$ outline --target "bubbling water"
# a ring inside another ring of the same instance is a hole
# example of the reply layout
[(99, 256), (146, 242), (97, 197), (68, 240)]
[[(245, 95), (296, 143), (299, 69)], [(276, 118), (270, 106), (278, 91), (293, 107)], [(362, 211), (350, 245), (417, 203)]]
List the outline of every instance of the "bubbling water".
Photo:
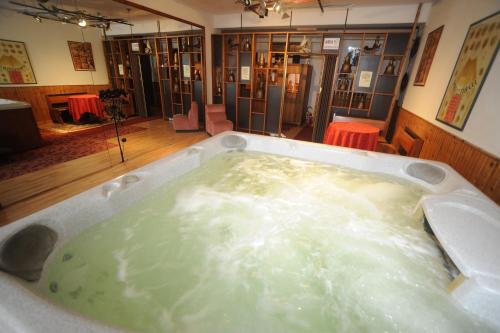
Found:
[(424, 192), (421, 188), (391, 177), (365, 173), (323, 164), (257, 153), (232, 152), (217, 156), (180, 179), (154, 191), (138, 203), (108, 220), (83, 232), (58, 250), (44, 274), (40, 291), (54, 301), (97, 320), (138, 332), (318, 332), (393, 331), (417, 332), (430, 331), (473, 331), (488, 329), (459, 307), (445, 290), (449, 280), (439, 251), (422, 227), (422, 213), (413, 209)]

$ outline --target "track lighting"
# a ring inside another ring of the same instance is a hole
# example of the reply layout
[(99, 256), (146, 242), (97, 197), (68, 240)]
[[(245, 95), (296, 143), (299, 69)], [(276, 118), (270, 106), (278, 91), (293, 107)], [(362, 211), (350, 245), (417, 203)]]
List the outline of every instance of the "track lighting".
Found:
[(86, 27), (87, 23), (85, 19), (83, 17), (78, 20), (78, 25), (81, 27)]

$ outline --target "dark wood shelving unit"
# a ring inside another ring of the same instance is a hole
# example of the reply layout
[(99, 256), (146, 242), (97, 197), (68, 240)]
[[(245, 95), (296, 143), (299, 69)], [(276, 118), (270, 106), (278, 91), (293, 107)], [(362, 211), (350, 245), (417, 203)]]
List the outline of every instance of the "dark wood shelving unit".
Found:
[[(138, 93), (136, 89), (140, 82), (133, 82), (138, 80), (131, 77), (130, 60), (133, 55), (150, 55), (156, 58), (155, 67), (161, 104), (161, 111), (164, 119), (171, 119), (174, 114), (187, 114), (191, 106), (191, 101), (198, 101), (200, 122), (204, 121), (204, 107), (206, 103), (204, 37), (201, 33), (195, 34), (182, 34), (154, 36), (132, 36), (127, 38), (119, 37), (104, 41), (104, 49), (112, 52), (105, 52), (108, 74), (113, 87), (126, 88), (131, 98)], [(126, 63), (124, 75), (117, 75), (119, 65)], [(134, 42), (135, 48), (131, 47)], [(115, 53), (120, 56), (114, 57)]]
[[(287, 115), (283, 111), (288, 98), (292, 96), (287, 88), (288, 75), (297, 64), (291, 64), (293, 56), (305, 58), (311, 55), (336, 55), (337, 59), (332, 90), (327, 108), (328, 121), (332, 120), (334, 114), (370, 122), (381, 129), (383, 135), (387, 129), (396, 99), (397, 88), (401, 80), (412, 29), (371, 29), (342, 32), (338, 31), (294, 32), (279, 31), (269, 32), (227, 32), (212, 35), (213, 102), (225, 104), (228, 118), (233, 121), (236, 130), (256, 133), (280, 135), (282, 131), (281, 124)], [(326, 37), (340, 37), (340, 44), (338, 50), (323, 50), (323, 44)], [(341, 72), (345, 57), (350, 51), (352, 55), (349, 59), (351, 69), (348, 74)], [(392, 60), (394, 73), (386, 73), (387, 66)], [(302, 52), (305, 40), (311, 52)], [(310, 75), (305, 74), (304, 79), (311, 81)], [(302, 88), (309, 90), (309, 83)], [(306, 104), (308, 96), (302, 96)]]

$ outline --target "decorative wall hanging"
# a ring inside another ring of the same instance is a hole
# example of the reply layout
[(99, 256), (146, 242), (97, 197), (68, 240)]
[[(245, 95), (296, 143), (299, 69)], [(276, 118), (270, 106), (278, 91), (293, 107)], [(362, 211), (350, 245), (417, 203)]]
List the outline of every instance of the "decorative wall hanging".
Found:
[(444, 96), (436, 117), (437, 120), (459, 130), (463, 130), (490, 68), (497, 54), (500, 42), (500, 11), (494, 14), (474, 23), (470, 26)]
[(36, 80), (24, 43), (22, 42), (6, 40), (0, 40), (0, 84), (37, 84)]
[(428, 76), (432, 63), (444, 26), (441, 26), (428, 34), (427, 40), (425, 45), (414, 82), (414, 86), (424, 86)]
[(84, 42), (68, 41), (68, 44), (73, 63), (75, 71), (95, 71), (95, 66), (93, 56), (91, 42)]

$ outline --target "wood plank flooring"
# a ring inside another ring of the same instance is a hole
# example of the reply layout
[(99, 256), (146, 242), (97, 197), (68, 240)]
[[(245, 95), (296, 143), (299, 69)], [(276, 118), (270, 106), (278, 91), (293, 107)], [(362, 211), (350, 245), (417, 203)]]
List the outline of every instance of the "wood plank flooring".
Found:
[[(127, 141), (125, 145), (125, 163), (120, 163), (120, 156), (118, 147), (113, 147), (105, 151), (74, 160), (59, 164), (34, 172), (0, 182), (0, 201), (4, 207), (0, 211), (0, 226), (4, 225), (61, 201), (132, 170), (159, 159), (209, 137), (204, 131), (184, 133), (175, 133), (170, 122), (158, 119), (138, 124), (137, 126), (146, 127), (147, 130), (126, 135)], [(114, 144), (117, 138), (107, 140)]]

